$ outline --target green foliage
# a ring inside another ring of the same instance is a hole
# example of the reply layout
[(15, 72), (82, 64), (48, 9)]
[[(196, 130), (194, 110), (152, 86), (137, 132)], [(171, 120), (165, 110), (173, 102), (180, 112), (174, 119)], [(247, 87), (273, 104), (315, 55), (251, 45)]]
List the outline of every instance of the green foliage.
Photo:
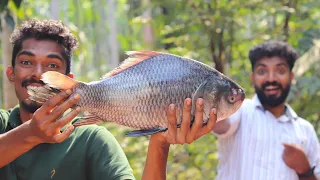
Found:
[[(19, 9), (19, 8), (21, 4), (22, 0), (11, 0), (13, 1), (5, 0), (1, 0), (0, 5), (0, 14), (5, 13), (5, 20), (8, 25), (13, 29), (14, 29), (15, 23), (13, 17), (12, 17), (10, 9), (9, 10), (8, 6), (13, 3), (16, 8)], [(1, 23), (2, 23), (4, 22), (1, 22), (1, 18), (0, 20), (0, 30), (1, 32)]]
[[(300, 116), (310, 121), (315, 127), (316, 131), (320, 135), (319, 121), (320, 117), (320, 91), (319, 58), (320, 46), (315, 43), (320, 36), (319, 26), (320, 20), (320, 8), (317, 0), (311, 0), (289, 1), (291, 5), (284, 1), (264, 1), (260, 0), (248, 1), (232, 1), (224, 0), (214, 1), (192, 0), (164, 0), (160, 1), (152, 0), (117, 0), (115, 14), (118, 33), (117, 38), (119, 45), (119, 52), (121, 60), (127, 58), (123, 51), (148, 49), (167, 52), (195, 59), (215, 67), (221, 63), (223, 67), (223, 72), (244, 87), (248, 98), (252, 97), (254, 93), (249, 77), (251, 70), (251, 66), (247, 56), (250, 48), (264, 40), (275, 39), (286, 40), (297, 49), (302, 56), (296, 65), (304, 71), (295, 78), (288, 101)], [(93, 1), (87, 0), (65, 0), (60, 2), (59, 12), (60, 18), (71, 30), (79, 40), (79, 47), (74, 56), (74, 64), (72, 70), (77, 80), (88, 81), (96, 80), (111, 69), (107, 64), (110, 60), (103, 52), (109, 52), (108, 35), (110, 31), (107, 21), (108, 1), (100, 0)], [(216, 136), (209, 134), (189, 145), (175, 145), (171, 147), (168, 163), (168, 179), (214, 179), (218, 161)], [(136, 178), (140, 180), (144, 165), (148, 143), (148, 137), (135, 138), (125, 137), (125, 133), (130, 129), (110, 123), (104, 125), (113, 133), (125, 152), (134, 171)], [(0, 11), (7, 7), (13, 15), (17, 17), (17, 23), (27, 19), (36, 18), (40, 19), (51, 18), (50, 0), (30, 0), (18, 1), (14, 0), (5, 1), (1, 0)], [(144, 28), (148, 25), (152, 26), (153, 44), (148, 44), (144, 39)], [(143, 14), (150, 8), (152, 17), (147, 17)]]
[(7, 7), (8, 1), (9, 0), (1, 0), (0, 3), (0, 12), (1, 12)]

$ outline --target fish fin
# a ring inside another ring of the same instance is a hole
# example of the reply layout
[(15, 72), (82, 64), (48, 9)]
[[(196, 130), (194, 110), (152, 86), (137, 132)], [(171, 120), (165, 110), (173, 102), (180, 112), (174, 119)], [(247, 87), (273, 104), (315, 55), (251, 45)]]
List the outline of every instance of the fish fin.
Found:
[(97, 124), (103, 122), (102, 118), (98, 117), (98, 116), (87, 113), (88, 114), (83, 117), (78, 118), (74, 123), (73, 121), (73, 126), (77, 127), (85, 125)]
[(67, 76), (57, 72), (53, 71), (48, 71), (44, 73), (43, 73), (41, 77), (41, 80), (46, 84), (43, 86), (38, 86), (40, 87), (32, 86), (28, 86), (27, 88), (27, 92), (29, 95), (31, 100), (39, 103), (43, 103), (45, 102), (52, 97), (63, 90), (70, 89), (75, 86), (79, 82)]
[(126, 52), (129, 57), (120, 64), (121, 65), (106, 74), (103, 77), (103, 79), (106, 78), (113, 76), (135, 65), (145, 60), (150, 59), (150, 58), (158, 55), (162, 53), (159, 52), (151, 51), (128, 51)]
[(70, 77), (55, 71), (48, 71), (44, 73), (43, 73), (41, 77), (41, 79), (44, 83), (53, 88), (62, 90), (71, 89), (79, 82), (71, 78)]
[(43, 86), (38, 86), (40, 87), (34, 86), (27, 86), (27, 92), (29, 95), (30, 100), (37, 102), (42, 104), (55, 95), (60, 92), (60, 90), (53, 88), (52, 88), (47, 85)]
[(135, 137), (144, 136), (151, 135), (157, 133), (162, 132), (167, 130), (167, 128), (153, 128), (155, 129), (142, 130), (138, 130), (132, 131), (126, 134), (127, 136), (131, 137)]
[(205, 85), (206, 85), (208, 81), (207, 80), (205, 81), (201, 84), (200, 85), (195, 92), (192, 97), (192, 106), (191, 115), (193, 116), (195, 115), (196, 103), (197, 99), (199, 98), (203, 98), (205, 90)]

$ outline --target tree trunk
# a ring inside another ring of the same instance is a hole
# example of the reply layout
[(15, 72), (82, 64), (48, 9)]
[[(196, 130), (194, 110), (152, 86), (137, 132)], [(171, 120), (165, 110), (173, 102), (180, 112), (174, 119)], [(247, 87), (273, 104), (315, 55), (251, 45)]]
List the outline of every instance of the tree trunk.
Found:
[(108, 17), (109, 35), (109, 43), (110, 51), (109, 67), (107, 68), (114, 68), (118, 66), (119, 64), (119, 47), (117, 39), (117, 35), (116, 16), (116, 8), (115, 1), (113, 0), (107, 0), (108, 6)]
[(151, 10), (150, 0), (144, 0), (143, 2), (143, 6), (146, 7), (147, 7), (143, 14), (143, 17), (148, 20), (150, 20), (150, 21), (146, 21), (148, 22), (148, 23), (144, 25), (143, 30), (143, 36), (145, 45), (150, 48), (151, 51), (153, 48), (153, 35), (151, 23)]
[(2, 34), (1, 38), (2, 52), (3, 75), (3, 92), (4, 108), (7, 109), (14, 107), (18, 102), (15, 92), (14, 87), (8, 80), (5, 71), (6, 73), (6, 67), (11, 66), (12, 50), (12, 46), (9, 40), (10, 34), (11, 36), (12, 31), (9, 26), (6, 22), (4, 13), (2, 13), (1, 15), (0, 13), (1, 18)]
[(52, 0), (51, 3), (51, 14), (53, 19), (58, 20), (59, 20), (59, 9), (60, 5), (59, 0)]

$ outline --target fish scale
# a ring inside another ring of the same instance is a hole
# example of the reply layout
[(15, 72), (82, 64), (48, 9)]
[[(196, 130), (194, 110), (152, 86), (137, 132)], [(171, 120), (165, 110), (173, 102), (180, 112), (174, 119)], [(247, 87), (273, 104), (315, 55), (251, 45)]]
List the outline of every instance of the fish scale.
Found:
[[(91, 114), (90, 118), (85, 118), (74, 125), (82, 125), (96, 123), (100, 121), (113, 122), (126, 126), (142, 130), (147, 130), (150, 132), (142, 132), (138, 131), (135, 135), (150, 134), (165, 130), (168, 122), (167, 117), (167, 112), (168, 106), (172, 103), (176, 104), (177, 110), (176, 116), (178, 125), (182, 119), (183, 102), (187, 98), (193, 98), (193, 112), (196, 98), (200, 97), (204, 99), (204, 103), (203, 122), (206, 123), (209, 117), (209, 111), (213, 108), (217, 108), (217, 119), (218, 121), (226, 118), (235, 112), (240, 106), (245, 96), (243, 89), (229, 78), (225, 76), (213, 68), (209, 66), (194, 60), (170, 54), (154, 52), (131, 52), (128, 59), (120, 66), (108, 74), (101, 80), (87, 83), (77, 81), (63, 77), (55, 73), (44, 73), (42, 78), (45, 83), (55, 89), (67, 89), (72, 87), (74, 91), (80, 95), (80, 100), (77, 104), (82, 110), (87, 111)], [(42, 87), (30, 88), (30, 93), (31, 99), (37, 100), (48, 98), (42, 94), (37, 93), (40, 88), (41, 92), (45, 92)]]
[[(190, 62), (180, 58), (175, 58), (169, 59), (162, 56), (157, 56), (141, 63), (115, 76), (105, 80), (88, 88), (85, 92), (89, 92), (98, 89), (100, 93), (91, 93), (81, 96), (80, 106), (92, 112), (102, 118), (111, 121), (116, 121), (117, 123), (136, 128), (147, 129), (155, 127), (167, 127), (166, 111), (170, 103), (176, 103), (179, 109), (177, 114), (178, 120), (180, 124), (183, 105), (183, 100), (188, 97), (191, 98), (193, 93), (204, 80), (206, 76), (195, 76), (195, 74), (209, 74), (209, 72), (203, 71), (203, 68), (195, 66), (192, 71), (185, 67), (190, 66)], [(181, 71), (181, 68), (186, 68), (186, 71)], [(108, 111), (103, 111), (100, 109), (108, 109)], [(181, 76), (186, 78), (180, 80)], [(97, 108), (90, 109), (89, 106)]]

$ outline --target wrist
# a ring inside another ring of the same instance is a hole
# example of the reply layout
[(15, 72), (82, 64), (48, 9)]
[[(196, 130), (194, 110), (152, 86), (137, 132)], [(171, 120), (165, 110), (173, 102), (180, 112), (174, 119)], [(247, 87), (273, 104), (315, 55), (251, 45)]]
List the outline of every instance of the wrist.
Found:
[(169, 149), (170, 145), (170, 144), (166, 142), (164, 137), (161, 136), (163, 135), (157, 136), (159, 135), (151, 135), (149, 143), (150, 146), (156, 146), (157, 148), (164, 149)]
[(303, 174), (309, 171), (312, 167), (310, 167), (309, 165), (302, 168), (296, 169), (295, 170), (298, 175), (299, 174)]
[(25, 145), (26, 144), (27, 146), (31, 146), (33, 147), (37, 145), (42, 143), (40, 138), (35, 135), (31, 127), (30, 128), (30, 124), (29, 122), (31, 121), (27, 122), (26, 122), (21, 125), (22, 131), (21, 137), (23, 137), (22, 139)]
[(306, 171), (305, 168), (302, 172), (302, 170), (298, 171), (296, 171), (298, 175), (299, 178), (309, 178), (314, 176), (314, 172), (315, 166), (311, 167), (309, 165), (309, 167)]

